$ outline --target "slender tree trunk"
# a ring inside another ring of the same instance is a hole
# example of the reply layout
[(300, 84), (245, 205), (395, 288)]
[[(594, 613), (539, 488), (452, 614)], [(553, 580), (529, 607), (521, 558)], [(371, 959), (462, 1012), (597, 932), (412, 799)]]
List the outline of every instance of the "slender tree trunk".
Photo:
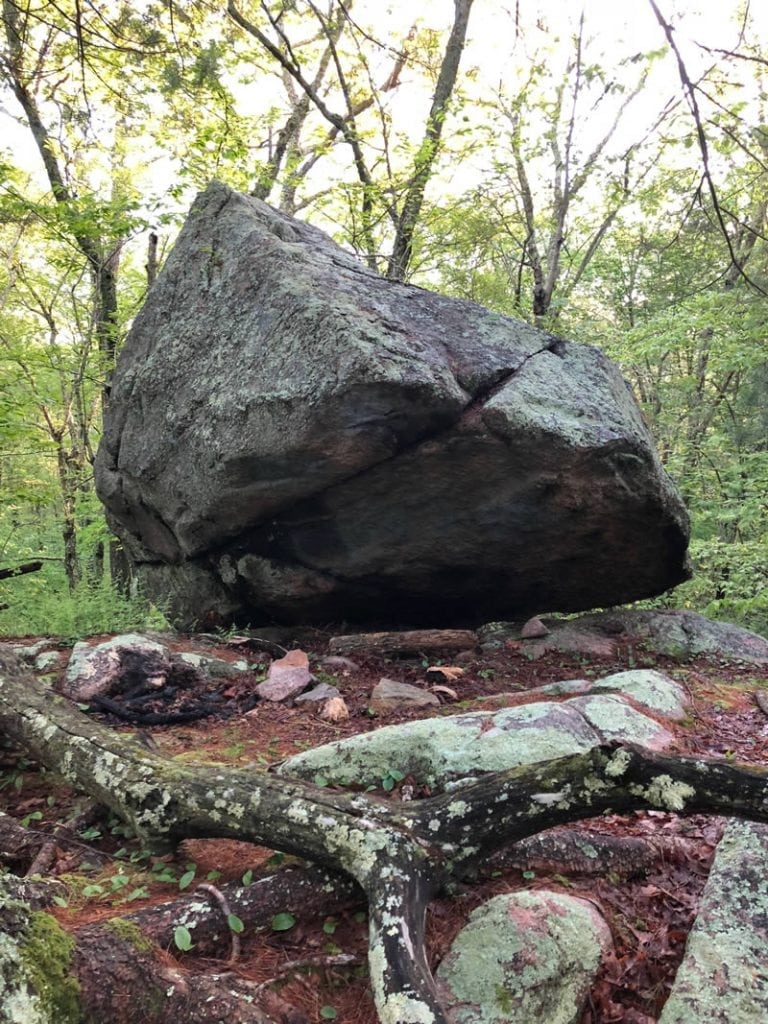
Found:
[(413, 176), (407, 190), (397, 223), (395, 239), (387, 270), (387, 277), (392, 280), (401, 281), (405, 279), (412, 257), (414, 236), (419, 221), (426, 188), (433, 171), (440, 147), (443, 130), (450, 100), (454, 90), (466, 36), (473, 0), (454, 0), (455, 10), (454, 21), (443, 59), (426, 127), (425, 134), (414, 164)]

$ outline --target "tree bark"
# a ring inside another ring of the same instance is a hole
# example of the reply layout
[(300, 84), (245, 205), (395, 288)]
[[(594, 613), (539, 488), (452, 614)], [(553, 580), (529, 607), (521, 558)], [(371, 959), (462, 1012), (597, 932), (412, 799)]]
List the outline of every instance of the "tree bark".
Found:
[(308, 858), (319, 865), (347, 875), (361, 886), (369, 902), (371, 978), (381, 1024), (447, 1024), (448, 1018), (439, 1003), (424, 951), (424, 914), (428, 901), (452, 876), (466, 878), (488, 854), (509, 843), (551, 827), (607, 812), (618, 813), (654, 808), (683, 813), (715, 813), (768, 822), (768, 775), (762, 770), (686, 757), (669, 757), (626, 746), (602, 745), (588, 752), (481, 777), (457, 790), (402, 805), (364, 794), (344, 794), (250, 769), (198, 767), (172, 762), (91, 721), (62, 698), (54, 696), (20, 667), (12, 653), (0, 652), (0, 728), (32, 756), (105, 805), (133, 827), (146, 843), (169, 843), (185, 837), (237, 837)]
[(346, 635), (331, 638), (328, 649), (332, 655), (367, 654), (371, 655), (414, 654), (441, 651), (459, 651), (475, 649), (478, 643), (477, 636), (473, 631), (456, 629), (432, 630), (427, 629), (399, 632), (386, 632)]
[(439, 150), (448, 107), (455, 85), (465, 41), (473, 0), (454, 0), (455, 10), (454, 21), (443, 58), (422, 142), (414, 162), (413, 174), (406, 193), (397, 223), (396, 234), (387, 269), (387, 277), (391, 280), (404, 281), (413, 253), (413, 238), (419, 221), (425, 193)]

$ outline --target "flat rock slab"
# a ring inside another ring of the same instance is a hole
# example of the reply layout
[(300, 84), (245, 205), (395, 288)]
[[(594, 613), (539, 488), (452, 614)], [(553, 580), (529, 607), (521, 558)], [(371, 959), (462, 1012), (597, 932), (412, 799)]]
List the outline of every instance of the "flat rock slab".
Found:
[(475, 909), (435, 974), (439, 993), (453, 1024), (578, 1024), (584, 1003), (603, 956), (613, 947), (610, 930), (595, 906), (584, 900), (555, 892), (539, 891), (500, 895)]
[(416, 686), (387, 678), (381, 678), (371, 691), (370, 704), (371, 710), (378, 713), (385, 713), (403, 706), (440, 706), (440, 700), (435, 694)]
[(661, 1013), (658, 1024), (690, 1024), (695, 1021), (710, 1024), (755, 1024), (768, 1020), (768, 825), (736, 821), (729, 823), (717, 849), (715, 859), (701, 899), (697, 917), (689, 936), (683, 961), (678, 971), (670, 996)]
[[(378, 785), (392, 767), (406, 774), (413, 774), (418, 782), (439, 788), (456, 780), (586, 751), (609, 740), (627, 741), (661, 751), (675, 739), (667, 729), (614, 692), (579, 696), (562, 703), (544, 701), (492, 712), (483, 711), (382, 727), (374, 731), (321, 746), (286, 759), (277, 769), (280, 774), (310, 779), (319, 774), (338, 785)], [(659, 703), (671, 704), (679, 688), (669, 680), (670, 696)]]
[(344, 621), (361, 624), (473, 625), (495, 617), (610, 606), (660, 593), (687, 577), (688, 522), (682, 501), (662, 467), (639, 409), (618, 368), (593, 346), (570, 343), (474, 304), (383, 279), (319, 231), (214, 181), (197, 200), (120, 353), (95, 468), (96, 488), (150, 598), (158, 600), (179, 626), (265, 619), (288, 622)]

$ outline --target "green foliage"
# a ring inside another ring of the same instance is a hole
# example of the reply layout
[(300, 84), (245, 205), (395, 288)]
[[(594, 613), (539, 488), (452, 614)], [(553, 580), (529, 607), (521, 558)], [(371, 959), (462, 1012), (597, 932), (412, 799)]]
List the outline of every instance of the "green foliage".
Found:
[(391, 767), (382, 778), (382, 786), (385, 791), (389, 792), (393, 790), (397, 784), (405, 778), (405, 774), (401, 771)]
[(274, 915), (271, 922), (271, 926), (274, 931), (288, 931), (295, 925), (296, 921), (295, 917), (292, 914), (285, 912)]
[[(0, 75), (7, 107), (20, 116), (14, 69), (31, 90), (63, 187), (45, 179), (38, 140), (28, 134), (34, 159), (0, 152), (0, 567), (44, 558), (43, 571), (0, 582), (0, 635), (55, 634), (66, 638), (166, 625), (161, 613), (140, 596), (124, 597), (109, 583), (109, 534), (93, 488), (91, 465), (100, 434), (101, 401), (114, 354), (146, 293), (146, 232), (158, 229), (164, 254), (194, 192), (216, 176), (247, 192), (257, 186), (288, 212), (297, 210), (375, 263), (388, 245), (413, 175), (432, 154), (417, 110), (426, 112), (439, 75), (445, 35), (432, 25), (418, 24), (403, 45), (408, 59), (385, 88), (378, 88), (411, 25), (408, 16), (393, 31), (390, 53), (378, 46), (376, 19), (363, 4), (353, 20), (340, 22), (333, 60), (326, 44), (333, 27), (309, 4), (244, 4), (248, 17), (268, 34), (278, 25), (308, 79), (353, 130), (371, 179), (362, 183), (349, 144), (287, 77), (256, 39), (211, 7), (186, 1), (138, 10), (126, 0), (105, 9), (62, 3), (25, 23)], [(768, 270), (766, 88), (762, 43), (748, 15), (739, 27), (746, 60), (726, 58), (698, 84), (721, 209), (701, 187), (701, 162), (695, 126), (682, 108), (653, 111), (653, 89), (623, 113), (624, 102), (665, 64), (678, 74), (664, 50), (639, 53), (633, 39), (601, 40), (589, 4), (582, 34), (577, 11), (533, 6), (515, 11), (501, 89), (491, 88), (471, 41), (450, 109), (442, 113), (443, 145), (415, 237), (412, 268), (425, 285), (543, 325), (557, 333), (606, 348), (633, 384), (666, 466), (689, 502), (696, 578), (662, 600), (767, 631), (768, 358), (766, 354)], [(105, 309), (97, 270), (109, 265), (116, 276), (115, 308)], [(537, 274), (553, 276), (545, 314), (533, 312)], [(21, 17), (22, 6), (6, 5), (3, 20)], [(279, 139), (287, 142), (280, 166), (273, 162)], [(392, 771), (381, 782), (390, 790), (402, 779)], [(722, 240), (720, 217), (729, 231), (730, 252)], [(734, 271), (733, 255), (750, 280)]]
[(174, 930), (174, 943), (177, 949), (184, 952), (191, 950), (194, 945), (190, 931), (184, 926), (177, 926)]
[(9, 608), (0, 611), (0, 636), (49, 635), (74, 640), (93, 634), (125, 632), (167, 628), (168, 623), (160, 611), (140, 596), (126, 597), (119, 593), (108, 579), (85, 579), (71, 592), (60, 566), (45, 566), (43, 572), (0, 582), (0, 604), (8, 602)]

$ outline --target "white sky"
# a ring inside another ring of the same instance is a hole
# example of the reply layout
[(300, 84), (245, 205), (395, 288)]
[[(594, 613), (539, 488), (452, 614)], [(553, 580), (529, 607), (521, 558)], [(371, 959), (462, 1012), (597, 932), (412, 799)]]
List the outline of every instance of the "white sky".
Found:
[[(519, 0), (519, 15), (526, 30), (517, 39), (515, 28), (516, 0), (475, 0), (470, 21), (469, 38), (462, 64), (462, 72), (477, 69), (472, 89), (478, 97), (503, 85), (513, 92), (515, 79), (531, 56), (531, 50), (542, 39), (551, 50), (549, 58), (556, 67), (563, 64), (583, 6), (573, 0)], [(586, 38), (594, 37), (593, 59), (610, 66), (611, 58), (663, 47), (665, 41), (648, 0), (585, 0)], [(676, 36), (692, 78), (715, 61), (695, 44), (727, 48), (736, 47), (739, 33), (734, 23), (735, 3), (721, 0), (658, 0), (666, 17), (677, 27)], [(352, 14), (362, 24), (371, 26), (375, 35), (399, 47), (416, 17), (422, 25), (444, 31), (449, 27), (453, 12), (453, 0), (357, 0)], [(681, 94), (675, 61), (670, 56), (654, 70), (651, 87), (636, 101), (623, 131), (630, 133), (626, 141), (636, 141), (641, 123), (651, 124), (657, 113), (671, 97)], [(418, 73), (404, 72), (404, 86), (388, 97), (395, 123), (412, 123), (417, 134), (422, 132), (431, 92), (423, 79), (416, 84)], [(43, 181), (38, 155), (27, 130), (18, 125), (16, 103), (8, 97), (5, 107), (0, 106), (0, 138), (19, 163), (30, 168)], [(752, 0), (751, 14), (761, 37), (768, 40), (768, 0)], [(264, 105), (265, 82), (256, 80), (242, 90), (243, 107)], [(579, 125), (588, 146), (588, 132), (600, 133), (604, 130), (597, 117), (592, 125)], [(391, 58), (382, 53), (380, 81), (391, 67)], [(471, 168), (457, 171), (453, 186), (460, 187)], [(545, 31), (534, 30), (538, 20)]]

